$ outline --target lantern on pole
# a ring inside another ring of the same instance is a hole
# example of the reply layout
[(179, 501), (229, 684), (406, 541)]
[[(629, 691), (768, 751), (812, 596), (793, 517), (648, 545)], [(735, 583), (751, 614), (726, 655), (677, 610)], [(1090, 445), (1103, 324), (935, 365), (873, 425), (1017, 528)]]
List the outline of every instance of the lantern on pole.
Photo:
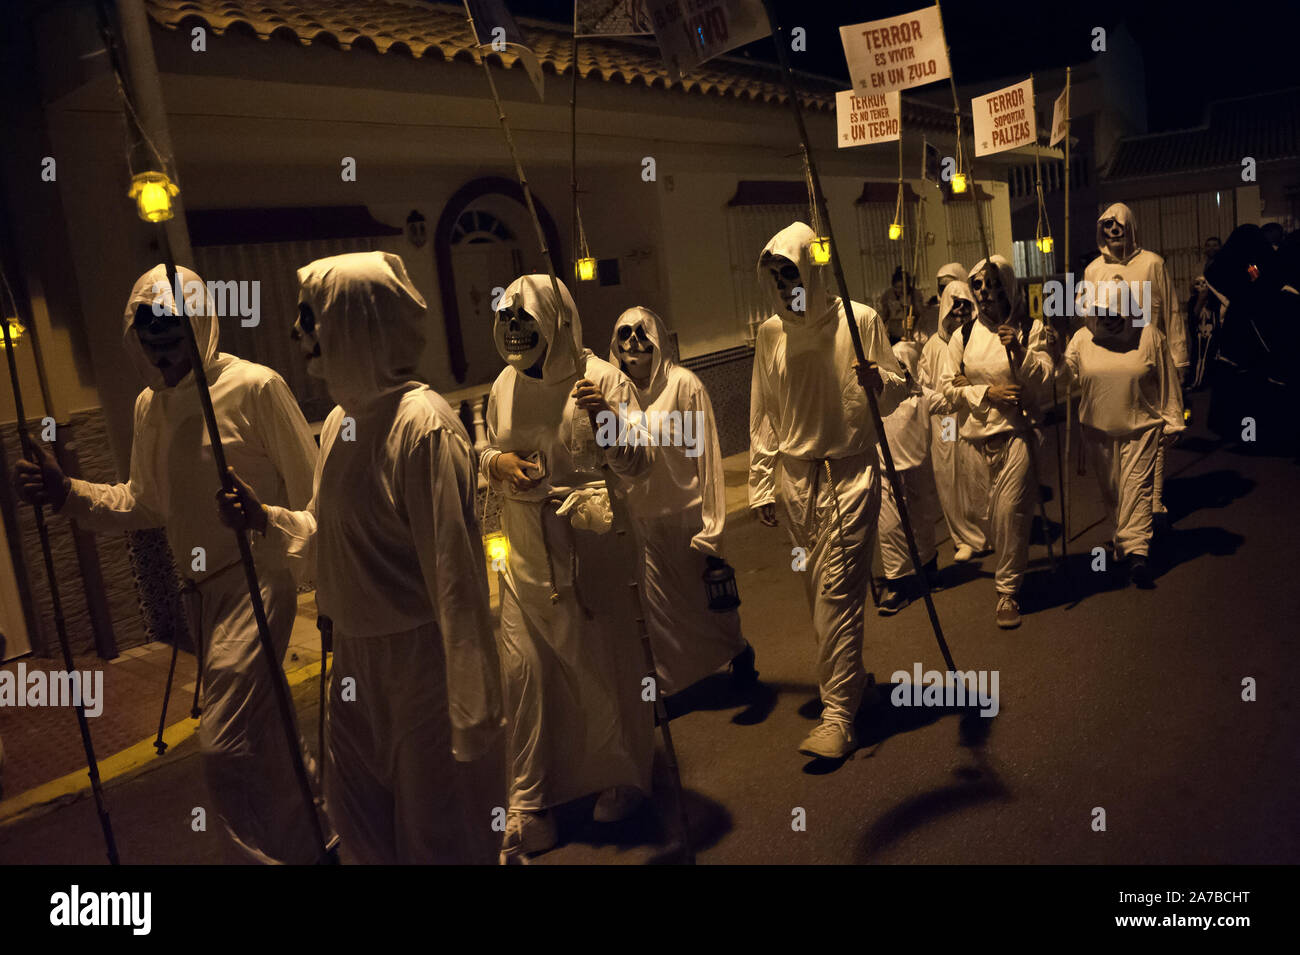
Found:
[(830, 262), (831, 252), (829, 237), (819, 236), (810, 244), (810, 248), (814, 265), (825, 265)]
[(173, 198), (180, 192), (165, 173), (154, 171), (148, 171), (134, 175), (128, 195), (137, 204), (137, 212), (142, 220), (151, 223), (158, 223), (170, 220), (174, 217)]
[(498, 531), (485, 535), (483, 539), (485, 553), (489, 562), (495, 566), (500, 562), (507, 560), (509, 553), (509, 546), (508, 541), (504, 533)]
[(580, 213), (577, 213), (577, 220), (579, 235), (579, 247), (580, 253), (575, 262), (575, 276), (580, 281), (590, 281), (596, 278), (596, 259), (591, 255), (582, 223)]

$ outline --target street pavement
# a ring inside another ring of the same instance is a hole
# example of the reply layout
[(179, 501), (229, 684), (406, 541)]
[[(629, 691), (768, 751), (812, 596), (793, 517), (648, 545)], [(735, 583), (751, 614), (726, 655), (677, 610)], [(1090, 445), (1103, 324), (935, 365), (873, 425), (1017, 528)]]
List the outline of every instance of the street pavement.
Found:
[[(738, 698), (719, 675), (692, 689), (670, 725), (680, 767), (691, 843), (700, 863), (1145, 863), (1294, 863), (1300, 860), (1300, 720), (1295, 699), (1297, 592), (1295, 575), (1297, 465), (1290, 460), (1251, 456), (1196, 430), (1170, 455), (1166, 494), (1173, 524), (1160, 543), (1156, 590), (1138, 591), (1113, 564), (1094, 572), (1092, 550), (1108, 539), (1093, 475), (1072, 476), (1069, 584), (1051, 572), (1043, 546), (1033, 546), (1020, 629), (1002, 632), (995, 625), (991, 557), (961, 568), (952, 564), (950, 542), (939, 548), (946, 587), (933, 598), (958, 669), (998, 673), (996, 718), (940, 708), (905, 708), (889, 705), (894, 671), (944, 668), (923, 604), (918, 600), (890, 619), (867, 609), (863, 656), (879, 687), (858, 716), (862, 748), (842, 763), (811, 760), (795, 750), (817, 717), (813, 637), (802, 586), (783, 528), (765, 528), (743, 511), (728, 521), (727, 553), (737, 572), (746, 635), (756, 649), (761, 685), (751, 698)], [(124, 862), (208, 863), (222, 860), (216, 835), (190, 831), (191, 808), (206, 804), (193, 737), (141, 774), (109, 782), (108, 796)], [(681, 858), (670, 778), (661, 758), (656, 771), (656, 807), (617, 827), (592, 824), (589, 798), (559, 811), (562, 844), (531, 864), (672, 862)], [(0, 828), (0, 862), (94, 863), (104, 859), (93, 804), (84, 796)], [(295, 687), (301, 723), (314, 745), (316, 690), (310, 681)], [(1045, 483), (1055, 484), (1055, 453), (1050, 441), (1041, 454)], [(743, 471), (729, 473), (733, 499), (742, 499)], [(1254, 681), (1255, 701), (1242, 700), (1246, 680)], [(1050, 521), (1058, 521), (1056, 500), (1047, 505)]]

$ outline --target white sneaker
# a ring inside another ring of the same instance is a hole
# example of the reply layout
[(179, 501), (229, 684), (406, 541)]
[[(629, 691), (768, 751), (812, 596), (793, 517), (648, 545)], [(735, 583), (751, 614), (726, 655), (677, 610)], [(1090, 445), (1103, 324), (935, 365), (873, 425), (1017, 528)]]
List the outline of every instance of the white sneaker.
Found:
[(798, 751), (806, 755), (828, 759), (840, 759), (845, 757), (858, 747), (853, 729), (850, 725), (823, 720), (816, 726), (798, 747)]
[(602, 823), (614, 823), (628, 818), (639, 808), (645, 799), (644, 795), (638, 788), (631, 786), (616, 786), (602, 792), (595, 805), (593, 812), (593, 820)]
[(548, 810), (532, 811), (509, 809), (507, 816), (506, 827), (502, 850), (503, 855), (527, 854), (544, 852), (554, 847), (558, 840), (557, 831), (552, 813)]
[(954, 561), (960, 563), (969, 562), (974, 556), (974, 550), (966, 544), (962, 544), (956, 548), (954, 556)]

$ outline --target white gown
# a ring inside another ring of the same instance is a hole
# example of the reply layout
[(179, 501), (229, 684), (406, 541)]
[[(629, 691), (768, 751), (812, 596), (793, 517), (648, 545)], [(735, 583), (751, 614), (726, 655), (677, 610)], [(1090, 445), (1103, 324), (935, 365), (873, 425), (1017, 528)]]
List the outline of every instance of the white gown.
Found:
[(616, 322), (609, 361), (618, 367), (617, 328), (641, 325), (654, 346), (653, 370), (647, 387), (636, 391), (658, 445), (654, 465), (648, 475), (622, 486), (638, 538), (644, 606), (661, 689), (666, 694), (677, 692), (721, 668), (746, 648), (737, 611), (715, 613), (708, 610), (704, 580), (708, 556), (722, 557), (722, 536), (726, 513), (725, 479), (712, 406), (702, 382), (691, 372), (665, 357), (663, 344), (669, 340), (658, 315), (639, 306), (625, 311)]
[[(763, 252), (786, 257), (800, 269), (808, 310), (806, 317), (786, 312), (760, 259), (759, 286), (772, 290), (774, 314), (760, 326), (756, 342), (750, 409), (751, 456), (749, 494), (751, 508), (774, 502), (777, 495), (777, 464), (780, 460), (780, 488), (792, 545), (803, 549), (807, 562), (803, 578), (818, 646), (816, 668), (825, 721), (851, 724), (865, 688), (866, 674), (862, 661), (864, 610), (883, 477), (876, 450), (876, 436), (865, 394), (852, 368), (855, 358), (842, 301), (827, 294), (824, 270), (813, 267), (809, 247), (815, 236), (806, 224), (796, 223), (774, 236)], [(852, 306), (867, 358), (879, 366), (884, 388), (878, 399), (880, 414), (888, 415), (908, 391), (878, 315), (868, 306), (854, 302)]]
[[(1097, 283), (1117, 280), (1127, 283), (1149, 283), (1151, 303), (1142, 303), (1146, 309), (1146, 317), (1161, 333), (1165, 347), (1180, 377), (1190, 365), (1186, 325), (1182, 312), (1180, 296), (1174, 287), (1171, 274), (1161, 256), (1140, 246), (1136, 221), (1130, 209), (1124, 203), (1116, 203), (1107, 208), (1098, 219), (1097, 240), (1100, 254), (1085, 269), (1084, 280), (1096, 287)], [(1125, 248), (1122, 256), (1116, 257), (1109, 251), (1100, 222), (1109, 217), (1113, 217), (1126, 224)], [(1163, 479), (1165, 452), (1164, 446), (1157, 438), (1155, 474), (1153, 489), (1153, 509), (1155, 513), (1163, 513)], [(1181, 409), (1182, 397), (1180, 386), (1175, 392)]]
[(1083, 437), (1115, 534), (1116, 557), (1149, 554), (1157, 446), (1163, 429), (1173, 433), (1183, 431), (1177, 372), (1159, 331), (1152, 322), (1131, 337), (1128, 349), (1100, 345), (1088, 327), (1077, 330), (1065, 352), (1065, 366), (1081, 388), (1079, 415), (1083, 428)]
[(304, 510), (268, 507), (268, 530), (258, 549), (287, 554), (302, 583), (316, 582), (318, 608), (333, 621), (334, 655), (328, 714), (326, 792), (346, 853), (363, 863), (492, 863), (496, 858), (501, 833), (492, 831), (493, 813), (504, 801), (503, 738), (499, 667), (489, 608), (485, 558), (475, 505), (477, 480), (473, 451), (463, 425), (442, 398), (413, 376), (423, 341), (424, 304), (397, 256), (371, 251), (318, 260), (298, 271), (303, 297), (317, 315), (323, 372), (336, 406), (325, 423), (313, 498)]
[[(557, 306), (547, 277), (532, 275), (514, 281), (501, 300), (510, 303), (519, 294), (524, 308), (540, 323), (548, 348), (540, 381), (506, 366), (494, 383), (489, 398), (487, 420), (489, 447), (479, 465), (503, 500), (502, 519), (509, 550), (502, 578), (501, 627), (505, 706), (510, 725), (508, 748), (509, 809), (535, 812), (622, 784), (651, 793), (654, 715), (652, 701), (642, 699), (642, 680), (649, 676), (635, 623), (636, 611), (630, 586), (637, 578), (637, 558), (628, 515), (614, 496), (614, 529), (603, 534), (577, 528), (555, 511), (574, 490), (605, 488), (602, 470), (578, 471), (571, 452), (575, 402), (570, 396), (577, 379), (584, 376), (597, 384), (614, 410), (625, 402), (631, 412), (640, 411), (633, 385), (619, 370), (585, 350), (576, 355), (581, 325), (568, 290), (560, 285), (562, 304)], [(547, 473), (536, 487), (522, 493), (491, 477), (491, 463), (504, 451), (524, 456), (541, 451)], [(633, 479), (652, 468), (655, 448), (630, 442), (603, 450), (603, 461), (617, 477)], [(570, 322), (561, 328), (561, 310)]]
[[(129, 481), (118, 485), (94, 484), (74, 479), (62, 512), (92, 531), (117, 532), (164, 526), (179, 571), (190, 584), (187, 610), (203, 645), (202, 714), (199, 731), (201, 757), (215, 811), (234, 857), (246, 862), (314, 863), (320, 855), (293, 768), (251, 606), (234, 533), (220, 523), (213, 500), (220, 486), (192, 372), (170, 389), (144, 354), (132, 324), (137, 305), (173, 300), (162, 264), (140, 277), (129, 298), (124, 317), (124, 348), (149, 385), (136, 399)], [(199, 344), (226, 460), (267, 503), (303, 507), (310, 497), (317, 450), (309, 428), (283, 379), (270, 369), (218, 351), (218, 328), (213, 304), (207, 295), (191, 322)], [(278, 674), (296, 615), (297, 594), (292, 575), (273, 553), (256, 557)], [(192, 271), (182, 268), (183, 285), (200, 281)]]
[[(960, 438), (960, 428), (968, 412), (945, 400), (931, 412), (931, 461), (940, 503), (954, 548), (965, 546), (978, 553), (988, 548), (986, 514), (988, 494), (988, 469), (971, 443)], [(939, 391), (941, 372), (951, 335), (957, 330), (951, 312), (953, 302), (959, 297), (971, 302), (973, 315), (975, 301), (966, 283), (964, 269), (961, 279), (948, 284), (940, 301), (938, 334), (927, 340), (921, 355), (918, 378), (924, 388)]]
[[(967, 412), (959, 433), (982, 458), (988, 475), (989, 493), (986, 506), (992, 544), (996, 552), (995, 588), (999, 594), (1013, 596), (1019, 592), (1028, 560), (1028, 544), (1036, 484), (1031, 465), (1029, 442), (1038, 440), (1022, 412), (998, 407), (985, 397), (990, 385), (1021, 384), (1021, 406), (1034, 407), (1052, 372), (1051, 363), (1041, 346), (1044, 336), (1041, 320), (1033, 322), (1019, 367), (1014, 372), (993, 323), (980, 314), (972, 325), (968, 343), (959, 332), (950, 337), (939, 387), (952, 405)], [(1020, 292), (1013, 268), (1003, 257), (991, 256), (1011, 305), (1011, 314), (1017, 313)], [(951, 382), (963, 370), (971, 384), (960, 388)], [(972, 277), (985, 269), (983, 260), (971, 270)]]

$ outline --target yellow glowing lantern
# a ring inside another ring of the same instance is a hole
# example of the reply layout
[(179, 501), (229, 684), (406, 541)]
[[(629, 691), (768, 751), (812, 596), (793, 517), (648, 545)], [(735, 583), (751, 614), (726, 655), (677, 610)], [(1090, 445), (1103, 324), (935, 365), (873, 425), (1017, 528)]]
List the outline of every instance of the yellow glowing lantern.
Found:
[(508, 558), (509, 548), (506, 536), (500, 532), (495, 532), (487, 535), (483, 538), (486, 556), (489, 562), (496, 566), (499, 561), (503, 562)]
[(895, 222), (890, 224), (888, 231), (888, 238), (891, 240), (897, 240), (901, 239), (903, 228), (901, 224)]
[(951, 183), (951, 189), (953, 193), (964, 193), (967, 188), (967, 178), (964, 173), (959, 172), (952, 174)]
[(584, 257), (577, 259), (575, 265), (575, 270), (577, 278), (581, 281), (589, 281), (595, 279), (596, 269), (596, 259), (593, 257)]
[(138, 174), (133, 177), (129, 197), (136, 201), (138, 214), (145, 222), (156, 223), (170, 220), (174, 214), (172, 199), (178, 194), (179, 190), (164, 173), (151, 171)]
[(823, 236), (816, 239), (812, 242), (810, 247), (814, 265), (825, 265), (829, 263), (831, 255), (829, 238)]
[[(8, 326), (9, 340), (16, 346), (24, 335), (24, 328), (17, 317), (10, 317), (6, 319)], [(5, 347), (5, 339), (0, 335), (0, 348)]]
[(1054, 245), (1052, 237), (1049, 235), (1041, 237), (1037, 241), (1037, 247), (1039, 251), (1045, 254), (1049, 254), (1053, 251)]

